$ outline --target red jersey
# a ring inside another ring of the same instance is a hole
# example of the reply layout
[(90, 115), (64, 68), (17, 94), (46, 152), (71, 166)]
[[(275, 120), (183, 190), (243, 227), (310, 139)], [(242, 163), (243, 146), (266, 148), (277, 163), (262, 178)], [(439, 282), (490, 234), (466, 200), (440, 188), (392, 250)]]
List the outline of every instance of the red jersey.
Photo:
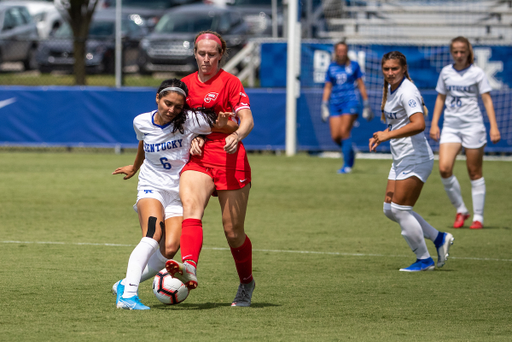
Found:
[[(189, 92), (186, 102), (192, 108), (202, 107), (209, 108), (213, 108), (216, 113), (223, 112), (232, 112), (236, 113), (242, 109), (250, 109), (250, 102), (241, 82), (237, 77), (221, 69), (218, 73), (205, 83), (200, 82), (198, 76), (198, 71), (181, 79), (187, 85)], [(207, 138), (202, 156), (191, 156), (190, 161), (207, 167), (219, 167), (228, 169), (245, 170), (250, 170), (244, 146), (240, 141), (237, 152), (233, 154), (227, 154), (223, 149), (227, 134), (221, 133), (211, 133)]]

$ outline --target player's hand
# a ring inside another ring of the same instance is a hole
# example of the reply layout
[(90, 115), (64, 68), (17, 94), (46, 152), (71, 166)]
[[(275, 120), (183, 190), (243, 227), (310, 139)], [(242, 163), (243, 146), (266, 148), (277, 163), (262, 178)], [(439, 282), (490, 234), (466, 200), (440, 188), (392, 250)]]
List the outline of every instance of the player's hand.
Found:
[(115, 175), (119, 174), (123, 174), (127, 175), (122, 179), (126, 180), (129, 179), (138, 172), (134, 169), (133, 165), (127, 165), (129, 166), (120, 167), (115, 170), (112, 174)]
[(376, 141), (373, 137), (369, 139), (369, 148), (370, 152), (375, 152), (376, 148), (380, 143), (381, 142)]
[(205, 142), (205, 138), (201, 136), (197, 136), (192, 140), (190, 150), (190, 154), (193, 155), (201, 156), (203, 151), (203, 149)]
[(374, 114), (371, 108), (370, 104), (368, 100), (364, 100), (366, 101), (363, 101), (364, 108), (363, 109), (362, 116), (365, 120), (370, 121), (374, 118)]
[(235, 117), (236, 114), (232, 112), (219, 112), (218, 115), (215, 125), (216, 128), (224, 128), (226, 125), (227, 127), (228, 120), (230, 120), (230, 118)]
[(330, 116), (329, 106), (327, 101), (323, 101), (321, 107), (321, 117), (323, 122), (327, 122)]
[(238, 144), (240, 140), (240, 137), (236, 131), (226, 137), (225, 139), (226, 145), (225, 143), (224, 149), (227, 153), (232, 154), (236, 152), (238, 148)]
[(389, 140), (389, 129), (384, 130), (386, 131), (379, 131), (374, 133), (372, 138), (370, 140), (370, 145), (369, 143), (370, 151), (375, 151), (375, 148), (381, 143), (386, 141)]
[(432, 125), (430, 131), (430, 136), (433, 140), (438, 141), (439, 141), (440, 137), (440, 130), (438, 126), (436, 125)]
[(501, 140), (501, 136), (499, 131), (498, 128), (491, 128), (490, 131), (490, 138), (492, 142), (492, 143), (496, 144), (497, 143)]

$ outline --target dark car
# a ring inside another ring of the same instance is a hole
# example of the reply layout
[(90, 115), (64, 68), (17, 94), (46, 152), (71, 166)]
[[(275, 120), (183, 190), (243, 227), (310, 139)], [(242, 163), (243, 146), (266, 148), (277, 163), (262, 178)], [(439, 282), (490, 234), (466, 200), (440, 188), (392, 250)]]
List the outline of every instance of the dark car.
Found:
[(197, 70), (197, 65), (193, 52), (195, 36), (199, 31), (212, 30), (221, 34), (226, 41), (230, 56), (234, 55), (246, 44), (249, 28), (238, 11), (234, 9), (201, 4), (185, 5), (171, 10), (162, 17), (152, 33), (142, 40), (140, 45), (139, 72), (148, 74), (157, 71), (191, 72)]
[[(202, 1), (200, 0), (122, 0), (122, 14), (128, 16), (138, 24), (145, 27), (151, 32), (163, 14), (168, 10), (174, 7)], [(116, 0), (103, 0), (97, 10), (101, 10), (103, 8), (115, 8), (116, 4)]]
[[(231, 6), (241, 12), (245, 20), (248, 24), (252, 35), (260, 37), (272, 36), (272, 0), (229, 0), (226, 5)], [(281, 36), (283, 27), (283, 7), (282, 0), (277, 0), (277, 13), (278, 35)]]
[[(115, 69), (115, 11), (107, 10), (96, 13), (90, 24), (89, 33), (86, 45), (86, 68), (88, 72), (95, 73), (114, 73)], [(73, 44), (73, 33), (69, 24), (65, 23), (56, 31), (52, 39), (40, 43), (37, 53), (37, 61), (40, 72), (44, 73), (48, 73), (54, 70), (72, 71), (74, 63)], [(138, 57), (138, 47), (141, 40), (147, 33), (145, 29), (138, 25), (128, 18), (124, 17), (121, 24), (122, 32), (123, 66), (127, 66), (136, 65)]]
[(35, 54), (39, 38), (36, 24), (30, 15), (26, 7), (13, 2), (5, 3), (0, 3), (0, 63), (7, 62), (23, 62), (25, 70), (35, 69), (37, 66), (35, 58)]

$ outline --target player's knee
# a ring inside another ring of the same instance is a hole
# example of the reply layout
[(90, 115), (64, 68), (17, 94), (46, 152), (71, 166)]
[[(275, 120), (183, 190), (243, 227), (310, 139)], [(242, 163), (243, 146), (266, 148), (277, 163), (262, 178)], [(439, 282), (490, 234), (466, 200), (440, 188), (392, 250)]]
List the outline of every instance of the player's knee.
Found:
[(150, 216), (148, 219), (148, 225), (146, 235), (146, 237), (153, 238), (155, 237), (156, 230), (157, 224), (157, 218), (153, 216)]
[(443, 178), (448, 178), (452, 176), (452, 167), (444, 165), (440, 165), (439, 168), (440, 176)]
[(396, 219), (393, 214), (391, 208), (391, 203), (385, 202), (384, 201), (383, 211), (386, 217), (391, 220), (395, 222), (396, 222)]
[(173, 259), (180, 247), (179, 242), (172, 242), (166, 244), (164, 249), (165, 250), (161, 251), (163, 256), (167, 259)]
[(244, 241), (246, 236), (243, 227), (241, 229), (239, 226), (237, 230), (237, 228), (233, 229), (226, 229), (224, 230), (225, 236), (230, 246), (237, 246), (241, 245)]

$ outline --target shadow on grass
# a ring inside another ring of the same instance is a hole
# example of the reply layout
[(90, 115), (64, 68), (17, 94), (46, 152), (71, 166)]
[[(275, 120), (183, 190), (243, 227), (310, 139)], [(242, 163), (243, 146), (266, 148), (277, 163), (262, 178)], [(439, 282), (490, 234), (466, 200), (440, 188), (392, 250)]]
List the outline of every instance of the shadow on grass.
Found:
[[(206, 310), (213, 309), (221, 307), (230, 307), (232, 303), (210, 303), (192, 304), (182, 303), (177, 305), (170, 305), (158, 304), (151, 307), (152, 309), (159, 310)], [(281, 306), (281, 305), (270, 303), (252, 303), (250, 308), (257, 308), (274, 307)]]

